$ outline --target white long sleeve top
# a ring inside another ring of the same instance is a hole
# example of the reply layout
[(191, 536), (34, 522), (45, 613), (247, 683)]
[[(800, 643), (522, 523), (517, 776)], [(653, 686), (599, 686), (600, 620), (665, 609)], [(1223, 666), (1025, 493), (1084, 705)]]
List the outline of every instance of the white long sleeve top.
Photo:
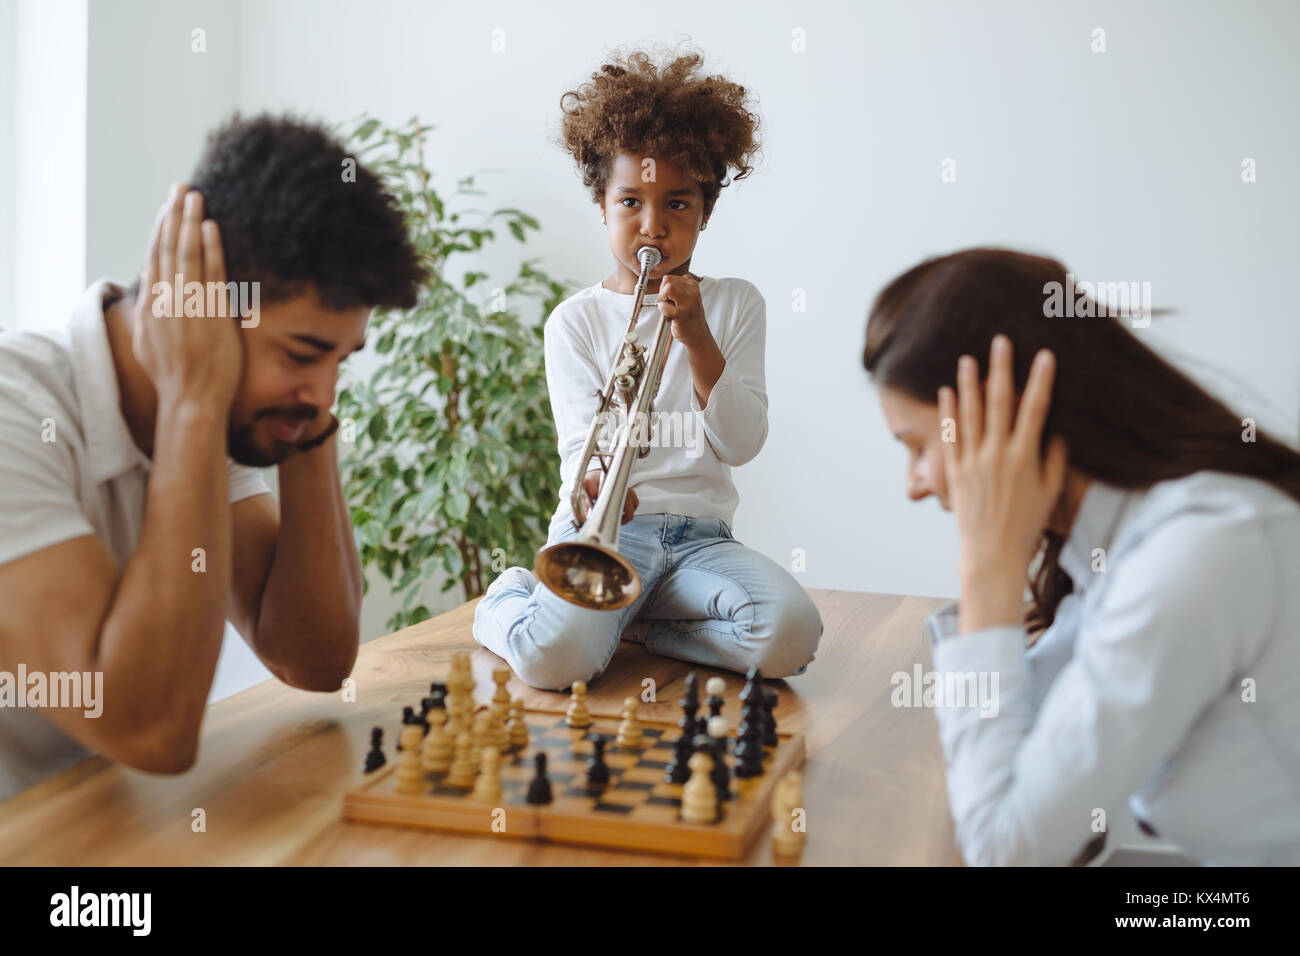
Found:
[[(672, 339), (655, 400), (650, 454), (633, 463), (629, 484), (638, 496), (637, 514), (669, 513), (694, 517), (716, 517), (731, 525), (739, 499), (730, 470), (753, 459), (763, 447), (768, 431), (765, 380), (765, 302), (755, 286), (742, 278), (700, 278), (701, 299), (708, 325), (726, 363), (703, 408), (696, 393), (684, 345)], [(552, 537), (573, 519), (569, 500), (576, 479), (598, 465), (577, 461), (596, 411), (598, 394), (602, 391), (630, 322), (633, 296), (594, 285), (575, 294), (557, 306), (544, 325), (546, 377), (557, 430), (562, 484), (550, 531)], [(646, 294), (636, 328), (640, 345), (649, 351), (660, 315), (654, 294)]]
[(1300, 865), (1300, 504), (1269, 484), (1241, 476), (1203, 472), (1131, 493), (1093, 481), (1059, 557), (1076, 590), (1062, 601), (1053, 624), (1028, 651), (1024, 629), (1010, 626), (943, 638), (932, 632), (935, 671), (944, 681), (979, 672), (999, 675), (996, 716), (942, 698), (936, 705), (957, 838), (967, 862), (974, 864), (1061, 864), (1071, 862), (1096, 834), (1097, 809), (1123, 808), (1200, 861), (1228, 865)]

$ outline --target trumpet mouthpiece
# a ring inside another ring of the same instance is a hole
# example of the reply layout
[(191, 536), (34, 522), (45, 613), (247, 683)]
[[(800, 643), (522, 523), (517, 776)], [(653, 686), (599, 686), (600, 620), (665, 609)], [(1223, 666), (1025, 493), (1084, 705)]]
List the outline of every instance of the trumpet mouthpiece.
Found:
[(662, 255), (656, 247), (647, 245), (640, 248), (637, 252), (637, 258), (644, 268), (648, 267), (652, 269), (662, 261)]

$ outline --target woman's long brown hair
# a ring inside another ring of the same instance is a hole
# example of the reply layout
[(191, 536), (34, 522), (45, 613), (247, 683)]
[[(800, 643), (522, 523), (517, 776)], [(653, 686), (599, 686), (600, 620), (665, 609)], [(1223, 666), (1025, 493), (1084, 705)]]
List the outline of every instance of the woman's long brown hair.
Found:
[[(1015, 384), (1023, 392), (1032, 358), (1040, 348), (1051, 349), (1058, 362), (1044, 438), (1059, 433), (1068, 443), (1070, 465), (1089, 477), (1120, 488), (1138, 489), (1205, 470), (1233, 473), (1266, 481), (1300, 502), (1300, 453), (1258, 430), (1253, 443), (1243, 440), (1244, 423), (1240, 417), (1140, 341), (1118, 316), (1106, 315), (1106, 303), (1091, 303), (1095, 317), (1049, 317), (1045, 305), (1052, 282), (1067, 287), (1067, 269), (1055, 260), (1007, 250), (976, 248), (925, 261), (890, 282), (877, 297), (868, 320), (863, 364), (874, 380), (932, 405), (942, 385), (955, 386), (957, 359), (965, 353), (974, 356), (985, 379), (992, 336), (1005, 333), (1013, 343)], [(1032, 634), (1052, 624), (1059, 601), (1072, 590), (1070, 579), (1058, 565), (1061, 537), (1046, 530), (1029, 578), (1032, 599), (1025, 621)]]

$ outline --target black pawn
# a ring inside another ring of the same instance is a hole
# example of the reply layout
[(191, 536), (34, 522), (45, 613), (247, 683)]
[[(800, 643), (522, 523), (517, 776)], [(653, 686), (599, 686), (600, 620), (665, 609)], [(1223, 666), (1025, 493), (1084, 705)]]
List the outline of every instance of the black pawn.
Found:
[(526, 803), (533, 805), (551, 804), (553, 798), (551, 784), (547, 775), (547, 757), (545, 752), (538, 752), (534, 759), (536, 773), (529, 786), (526, 797)]
[(383, 731), (381, 727), (374, 727), (371, 733), (371, 747), (365, 758), (364, 773), (371, 773), (386, 764), (386, 758), (382, 749), (382, 743)]
[(586, 777), (588, 785), (594, 787), (602, 787), (610, 781), (610, 770), (605, 761), (605, 748), (608, 740), (600, 735), (590, 735), (588, 739), (593, 742), (593, 755), (589, 758), (586, 768)]
[(763, 698), (763, 744), (767, 747), (776, 747), (779, 743), (776, 720), (773, 714), (779, 700), (778, 692), (770, 688), (765, 688)]

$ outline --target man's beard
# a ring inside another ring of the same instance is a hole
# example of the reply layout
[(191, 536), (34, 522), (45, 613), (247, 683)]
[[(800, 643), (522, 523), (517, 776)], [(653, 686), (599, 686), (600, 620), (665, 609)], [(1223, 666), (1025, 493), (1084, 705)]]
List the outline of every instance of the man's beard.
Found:
[(259, 418), (276, 415), (288, 418), (297, 418), (312, 422), (317, 416), (317, 411), (309, 406), (279, 407), (260, 410), (248, 424), (228, 427), (228, 453), (230, 458), (240, 465), (258, 468), (276, 467), (297, 450), (297, 445), (272, 438), (273, 446), (270, 450), (262, 448), (254, 441), (253, 430)]

